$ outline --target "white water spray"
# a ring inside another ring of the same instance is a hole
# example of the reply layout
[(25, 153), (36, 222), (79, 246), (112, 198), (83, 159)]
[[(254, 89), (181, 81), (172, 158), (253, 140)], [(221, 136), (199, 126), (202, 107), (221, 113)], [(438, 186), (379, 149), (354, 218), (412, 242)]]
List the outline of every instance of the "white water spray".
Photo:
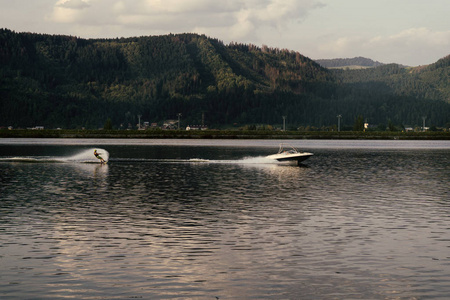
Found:
[(241, 159), (235, 160), (213, 160), (209, 161), (210, 163), (227, 164), (251, 165), (263, 165), (278, 164), (278, 161), (264, 157), (260, 156), (262, 157), (246, 157)]
[(101, 161), (97, 158), (96, 158), (94, 154), (94, 150), (97, 150), (97, 153), (106, 161), (110, 160), (109, 159), (109, 152), (104, 149), (98, 148), (93, 148), (85, 150), (84, 150), (78, 154), (75, 155), (68, 158), (67, 157), (67, 161), (74, 162), (93, 163), (97, 163)]
[(238, 161), (239, 163), (244, 164), (275, 164), (279, 163), (275, 160), (265, 157), (259, 156), (261, 157), (248, 157)]

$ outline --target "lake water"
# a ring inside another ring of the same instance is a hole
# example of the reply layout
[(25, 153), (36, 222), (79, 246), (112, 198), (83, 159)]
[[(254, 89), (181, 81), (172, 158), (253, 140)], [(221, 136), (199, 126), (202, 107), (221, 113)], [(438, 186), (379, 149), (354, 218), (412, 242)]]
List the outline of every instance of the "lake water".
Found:
[[(264, 156), (276, 153), (280, 140), (147, 140), (31, 139), (0, 139), (0, 299), (7, 299), (282, 299), (448, 299), (450, 292), (450, 141), (329, 141), (297, 140), (288, 142), (315, 155), (299, 166), (287, 166), (266, 160)], [(100, 165), (92, 154), (94, 147), (110, 157), (108, 165)]]

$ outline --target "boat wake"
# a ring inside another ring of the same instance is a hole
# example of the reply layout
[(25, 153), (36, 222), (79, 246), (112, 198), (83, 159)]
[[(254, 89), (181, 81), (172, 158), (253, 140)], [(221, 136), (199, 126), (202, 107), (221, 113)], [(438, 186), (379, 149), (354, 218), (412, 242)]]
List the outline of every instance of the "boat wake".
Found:
[[(279, 164), (279, 162), (275, 160), (266, 158), (267, 157), (248, 157), (240, 159), (232, 160), (215, 160), (198, 158), (182, 159), (145, 159), (137, 160), (140, 162), (169, 163), (179, 163), (202, 164), (236, 164), (247, 165), (270, 164)], [(113, 159), (118, 162), (123, 161), (120, 159)], [(128, 158), (126, 161), (130, 161)], [(135, 159), (131, 161), (136, 161)]]
[(99, 160), (93, 155), (95, 149), (96, 149), (99, 154), (105, 161), (109, 161), (109, 152), (104, 149), (95, 148), (84, 150), (83, 151), (75, 155), (67, 157), (61, 157), (39, 156), (34, 157), (30, 156), (22, 157), (6, 157), (0, 158), (0, 162), (9, 162), (32, 163), (95, 163), (99, 164)]
[[(245, 157), (241, 159), (223, 160), (217, 160), (200, 158), (178, 159), (162, 159), (140, 158), (114, 158), (110, 161), (113, 163), (157, 163), (180, 164), (192, 164), (196, 165), (211, 164), (247, 165), (248, 166), (264, 165), (269, 166), (286, 164), (286, 162), (282, 162), (262, 156), (256, 157)], [(75, 155), (67, 157), (46, 157), (42, 156), (38, 157), (12, 157), (0, 158), (0, 162), (40, 163), (69, 163), (92, 164), (99, 164), (99, 160), (93, 154), (95, 149), (105, 161), (109, 161), (109, 153), (105, 149), (95, 148), (83, 150), (83, 151)]]
[(194, 159), (174, 161), (175, 162), (197, 163), (220, 164), (245, 165), (248, 166), (266, 166), (289, 165), (298, 165), (298, 161), (278, 161), (274, 159), (269, 158), (265, 156), (261, 156), (257, 157), (246, 157), (241, 159), (233, 160), (216, 160)]
[(266, 157), (260, 156), (262, 157), (249, 157), (238, 160), (229, 161), (232, 163), (239, 164), (250, 164), (248, 165), (257, 164), (278, 164), (278, 162), (274, 160), (270, 159), (269, 159)]
[(0, 158), (0, 162), (12, 162), (31, 163), (63, 163), (64, 161), (63, 159), (54, 157), (6, 157), (4, 158)]

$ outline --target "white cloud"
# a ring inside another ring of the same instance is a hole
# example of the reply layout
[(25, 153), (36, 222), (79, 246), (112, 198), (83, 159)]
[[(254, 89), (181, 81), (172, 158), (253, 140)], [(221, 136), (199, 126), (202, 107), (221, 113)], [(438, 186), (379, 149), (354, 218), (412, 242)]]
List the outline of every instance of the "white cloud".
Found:
[[(83, 30), (83, 27), (99, 26), (100, 30), (107, 30), (107, 26), (117, 29), (122, 28), (121, 32), (134, 31), (138, 30), (150, 34), (163, 31), (167, 32), (194, 32), (201, 29), (206, 31), (198, 33), (209, 33), (217, 37), (229, 40), (243, 39), (253, 36), (263, 35), (264, 28), (271, 27), (279, 29), (284, 28), (289, 24), (301, 21), (307, 16), (309, 12), (321, 6), (319, 0), (226, 0), (222, 1), (212, 0), (76, 0), (59, 0), (55, 4), (48, 20), (59, 23), (73, 24), (79, 30)], [(220, 32), (222, 36), (216, 36), (215, 32)], [(80, 31), (73, 34), (83, 35)]]
[(261, 22), (269, 21), (275, 23), (275, 24), (289, 20), (300, 20), (306, 16), (310, 10), (314, 9), (321, 6), (317, 1), (313, 1), (283, 0), (272, 0), (267, 2), (258, 9), (255, 12), (256, 19)]
[(389, 35), (380, 35), (373, 37), (358, 36), (342, 37), (336, 39), (322, 44), (317, 47), (317, 52), (314, 58), (321, 58), (319, 57), (329, 58), (363, 56), (378, 60), (385, 63), (399, 63), (413, 66), (419, 64), (427, 64), (432, 63), (428, 60), (431, 55), (436, 60), (450, 54), (450, 30), (444, 31), (434, 31), (428, 28), (411, 28)]
[(240, 39), (242, 39), (251, 34), (255, 29), (255, 25), (252, 21), (250, 16), (251, 14), (249, 10), (242, 10), (240, 11), (235, 13), (234, 18), (235, 16), (235, 23), (230, 26), (229, 31), (230, 29), (229, 34), (231, 38)]
[(227, 11), (231, 11), (237, 8), (241, 1), (237, 0), (222, 1), (200, 0), (182, 1), (184, 0), (143, 0), (144, 7), (146, 7), (149, 13), (179, 13), (188, 14), (192, 12), (205, 12), (214, 13)]
[(66, 7), (64, 8), (75, 9), (81, 9), (86, 8), (90, 6), (87, 0), (61, 0), (57, 2), (55, 6)]
[(47, 19), (47, 20), (58, 23), (69, 23), (67, 24), (79, 22), (82, 18), (82, 10), (90, 6), (87, 0), (58, 0), (54, 6), (51, 15)]
[(417, 46), (419, 44), (424, 44), (428, 46), (436, 47), (443, 46), (449, 46), (450, 42), (450, 30), (446, 31), (433, 31), (427, 28), (413, 28), (402, 31), (399, 33), (389, 36), (385, 38), (381, 37), (377, 37), (369, 41), (369, 46), (372, 44), (379, 44), (383, 45), (384, 44), (388, 45), (392, 44), (401, 47)]
[(238, 9), (233, 12), (231, 20), (233, 22), (230, 26), (230, 34), (229, 38), (244, 38), (252, 36), (263, 35), (266, 29), (269, 27), (275, 28), (281, 31), (294, 22), (300, 22), (313, 10), (323, 6), (320, 2), (313, 0), (273, 0), (257, 1), (253, 0), (253, 1), (242, 2)]

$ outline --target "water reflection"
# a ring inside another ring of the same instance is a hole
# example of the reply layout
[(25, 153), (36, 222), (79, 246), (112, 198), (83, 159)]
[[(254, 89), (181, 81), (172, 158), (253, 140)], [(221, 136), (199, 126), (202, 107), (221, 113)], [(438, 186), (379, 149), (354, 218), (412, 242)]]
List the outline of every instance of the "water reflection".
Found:
[[(172, 153), (170, 147), (160, 152), (166, 156), (148, 158), (155, 149), (139, 148), (135, 154), (143, 152), (141, 161), (125, 159), (131, 151), (119, 147), (111, 150), (111, 165), (44, 163), (22, 163), (0, 162), (0, 229), (2, 270), (0, 274), (0, 291), (9, 299), (54, 298), (112, 299), (135, 298), (262, 299), (337, 299), (443, 298), (450, 293), (449, 279), (450, 259), (448, 255), (449, 227), (448, 217), (449, 154), (445, 151), (414, 152), (408, 151), (343, 151), (317, 150), (305, 167), (289, 166), (266, 163), (251, 163), (242, 155), (243, 149), (178, 149)], [(254, 158), (264, 157), (268, 149), (254, 149)], [(188, 161), (196, 156), (206, 161)]]

